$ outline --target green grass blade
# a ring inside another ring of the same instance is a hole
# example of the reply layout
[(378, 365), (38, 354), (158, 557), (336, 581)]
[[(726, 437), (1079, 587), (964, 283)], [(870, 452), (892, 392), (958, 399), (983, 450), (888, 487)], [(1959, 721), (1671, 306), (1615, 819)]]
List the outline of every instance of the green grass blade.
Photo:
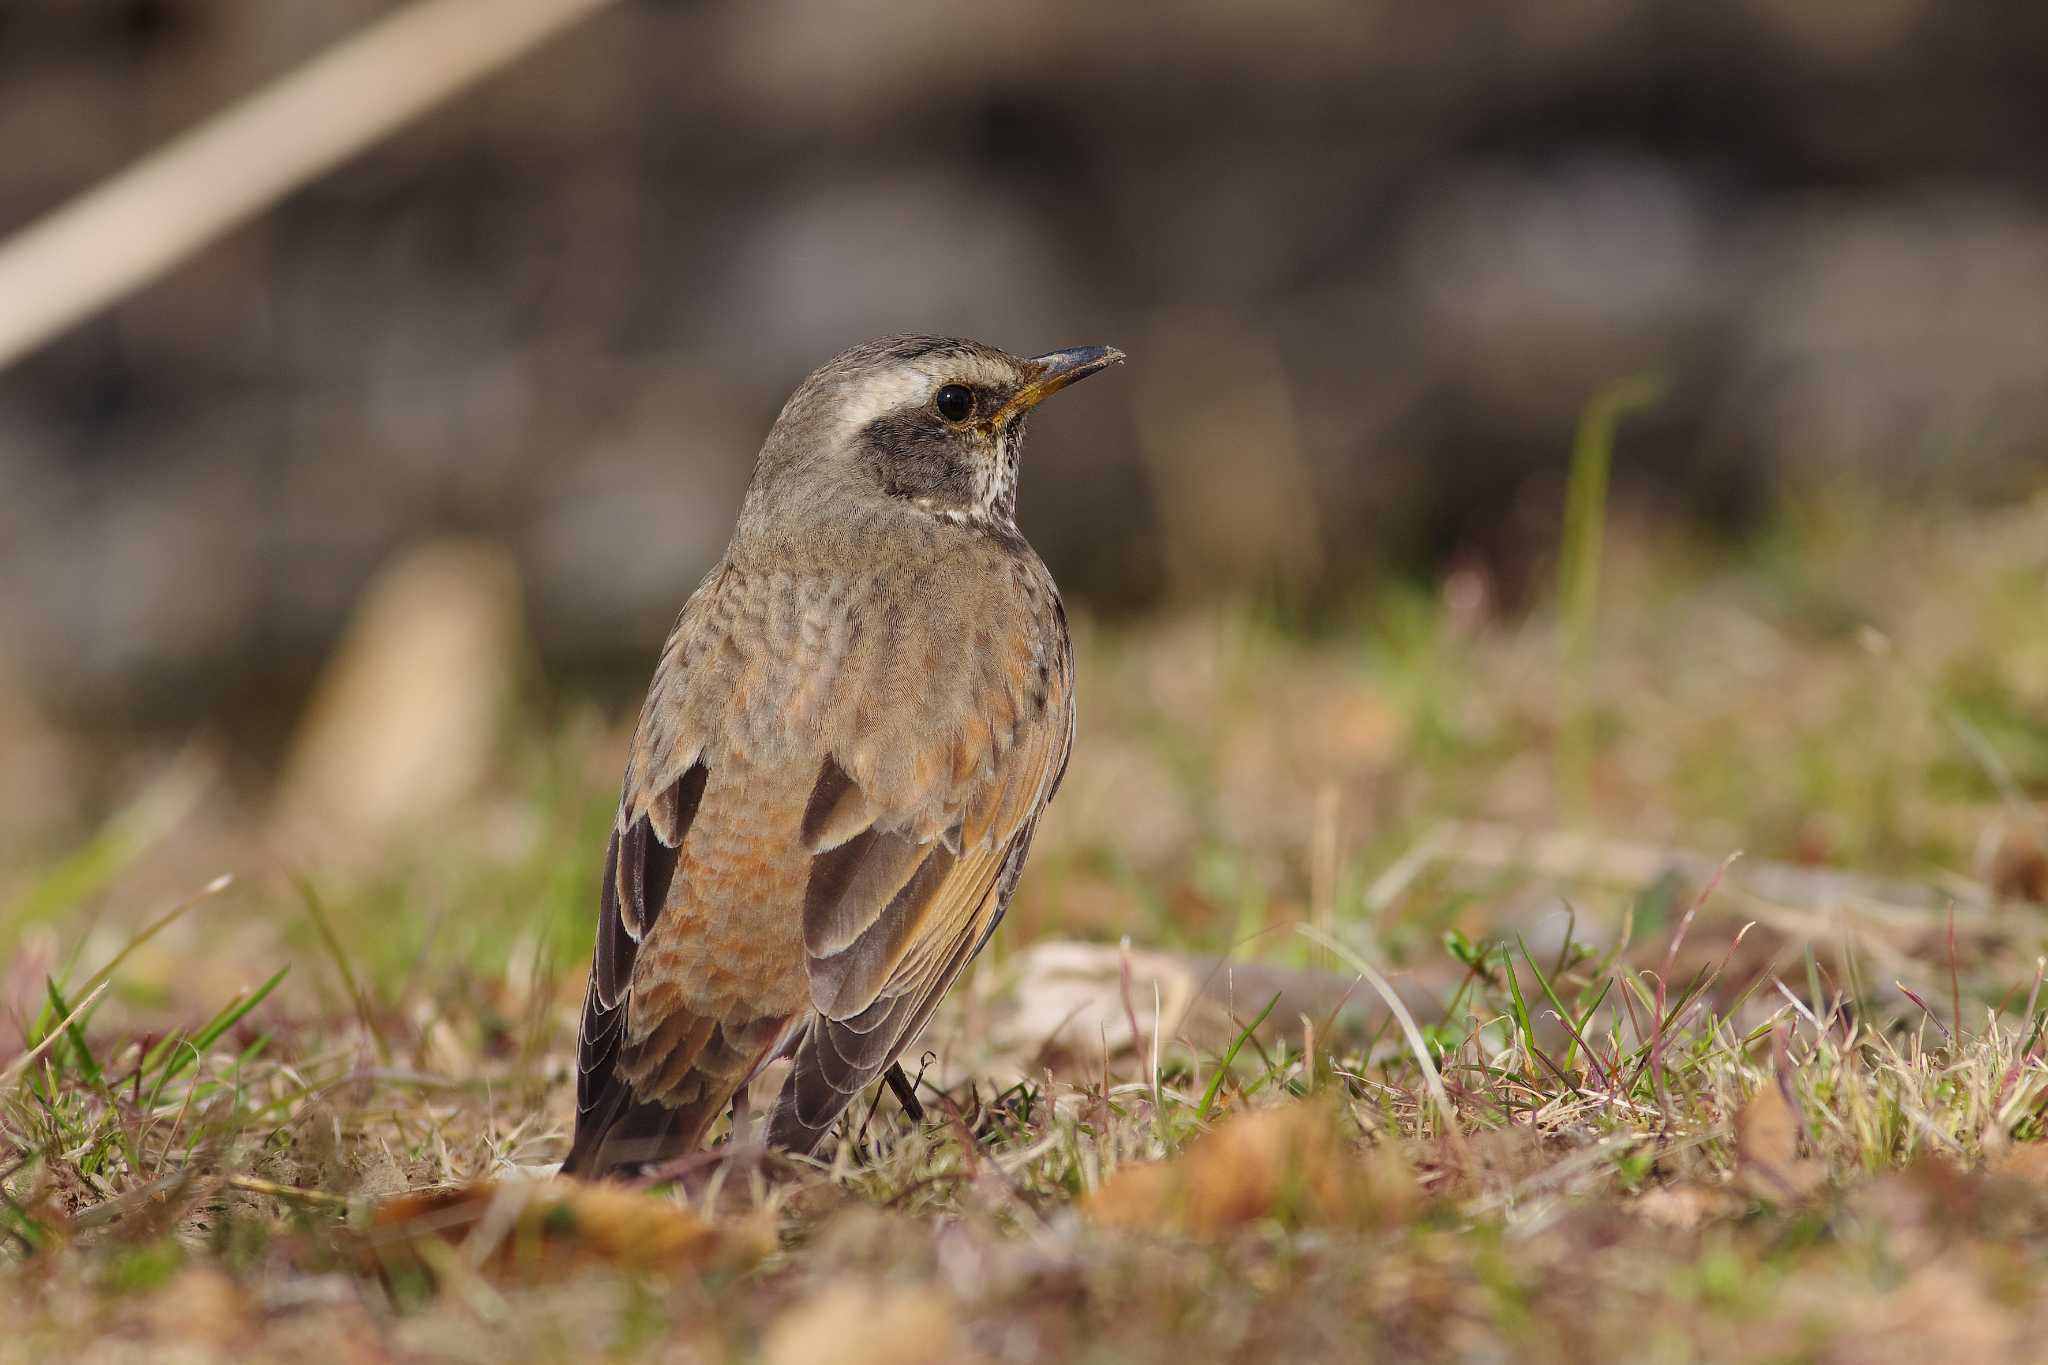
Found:
[(87, 1042), (83, 1028), (86, 1017), (98, 1006), (96, 1000), (90, 1009), (75, 1012), (65, 999), (54, 979), (46, 978), (46, 989), (49, 1005), (54, 1012), (54, 1018), (62, 1021), (69, 1052), (76, 1064), (80, 1075), (95, 1088), (104, 1088), (104, 1074)]
[(1197, 1122), (1207, 1122), (1223, 1082), (1243, 1045), (1277, 1005), (1282, 993), (1276, 991), (1258, 1015), (1235, 1037), (1226, 1050), (1199, 1103), (1196, 1115)]
[(187, 758), (145, 789), (135, 801), (111, 817), (83, 846), (42, 873), (10, 901), (0, 905), (0, 954), (9, 951), (19, 931), (63, 916), (110, 884), (192, 809), (211, 777), (203, 761)]
[[(1570, 1038), (1562, 1068), (1567, 1075), (1574, 1063), (1576, 1052), (1583, 1043), (1580, 1024), (1575, 1020), (1573, 1012), (1566, 1007), (1556, 992), (1549, 978), (1530, 953), (1525, 941), (1518, 934), (1517, 943), (1536, 978), (1545, 998), (1569, 1033)], [(1590, 1046), (1586, 1046), (1587, 1054), (1592, 1057), (1596, 1068), (1600, 1065)], [(1585, 1017), (1590, 1018), (1591, 1012), (1589, 1007)], [(1592, 1008), (1597, 1008), (1597, 1000)]]
[(239, 994), (196, 1033), (167, 1040), (150, 1054), (153, 1059), (161, 1056), (147, 1106), (154, 1108), (167, 1084), (204, 1055), (205, 1050), (261, 1003), (280, 983), (289, 970), (288, 964), (276, 972), (253, 992), (246, 995)]
[(194, 1037), (193, 1046), (202, 1052), (260, 1004), (279, 985), (290, 969), (289, 965), (280, 968), (250, 995), (226, 1007)]
[(1568, 690), (1568, 709), (1560, 742), (1561, 784), (1570, 807), (1582, 820), (1589, 809), (1594, 736), (1588, 677), (1592, 661), (1609, 476), (1616, 427), (1623, 416), (1655, 404), (1665, 392), (1665, 381), (1658, 376), (1640, 375), (1618, 381), (1594, 395), (1581, 416), (1572, 451), (1559, 565), (1559, 605), (1564, 627), (1566, 671), (1581, 684)]
[[(1518, 979), (1518, 974), (1511, 959), (1504, 962), (1504, 973), (1511, 997), (1511, 1012), (1525, 1049), (1531, 1060), (1535, 1059), (1538, 1050), (1533, 1030), (1533, 1024)], [(1523, 956), (1527, 956), (1525, 947)]]
[(367, 996), (349, 961), (348, 956), (319, 896), (310, 882), (298, 877), (295, 882), (316, 931), (334, 963), (357, 1014), (381, 1061), (388, 1065), (391, 1059), (389, 1050), (376, 1026)]

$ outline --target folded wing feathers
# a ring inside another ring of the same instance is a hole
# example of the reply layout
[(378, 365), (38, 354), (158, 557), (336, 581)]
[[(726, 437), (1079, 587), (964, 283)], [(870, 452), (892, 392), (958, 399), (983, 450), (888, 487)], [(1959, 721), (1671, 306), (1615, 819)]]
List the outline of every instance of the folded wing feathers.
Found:
[(800, 836), (811, 853), (824, 853), (843, 844), (873, 823), (876, 814), (855, 782), (831, 755), (823, 760), (820, 773), (807, 803), (800, 829)]
[(948, 945), (946, 958), (917, 993), (901, 996), (883, 995), (858, 1016), (842, 1021), (814, 1017), (799, 1044), (794, 1065), (771, 1118), (770, 1143), (791, 1150), (812, 1151), (850, 1097), (872, 1082), (924, 1025), (947, 987), (981, 943), (972, 923)]
[(871, 930), (932, 854), (931, 846), (869, 828), (813, 859), (806, 889), (803, 915), (805, 947), (812, 958), (830, 958), (846, 951)]
[(843, 1019), (866, 1010), (879, 996), (906, 994), (918, 984), (909, 978), (908, 962), (935, 939), (950, 939), (954, 926), (972, 906), (962, 906), (963, 892), (984, 879), (980, 866), (988, 860), (982, 850), (957, 860), (944, 847), (926, 846), (927, 854), (914, 874), (861, 934), (836, 953), (809, 956), (813, 1003), (828, 1018)]
[(600, 908), (593, 975), (594, 1000), (601, 1011), (614, 1010), (622, 999), (625, 985), (630, 976), (637, 945), (621, 913), (617, 870), (620, 856), (620, 836), (615, 830), (607, 846), (600, 896)]

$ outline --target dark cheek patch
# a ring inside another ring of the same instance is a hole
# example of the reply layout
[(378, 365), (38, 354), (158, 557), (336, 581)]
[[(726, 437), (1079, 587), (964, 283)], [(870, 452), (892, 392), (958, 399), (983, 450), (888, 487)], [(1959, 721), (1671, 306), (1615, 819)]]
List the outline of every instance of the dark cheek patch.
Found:
[(865, 432), (866, 444), (873, 455), (885, 490), (893, 496), (908, 498), (931, 498), (964, 504), (972, 499), (973, 479), (953, 432), (936, 428), (936, 420), (921, 409), (915, 412), (889, 414), (870, 423)]

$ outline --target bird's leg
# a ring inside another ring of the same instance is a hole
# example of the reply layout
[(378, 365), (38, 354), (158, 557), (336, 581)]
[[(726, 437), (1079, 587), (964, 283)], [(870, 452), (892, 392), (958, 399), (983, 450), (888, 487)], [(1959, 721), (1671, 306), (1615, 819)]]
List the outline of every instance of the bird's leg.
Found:
[(884, 1079), (904, 1111), (915, 1123), (922, 1124), (926, 1118), (923, 1108), (915, 1093), (914, 1086), (898, 1061), (891, 1064)]

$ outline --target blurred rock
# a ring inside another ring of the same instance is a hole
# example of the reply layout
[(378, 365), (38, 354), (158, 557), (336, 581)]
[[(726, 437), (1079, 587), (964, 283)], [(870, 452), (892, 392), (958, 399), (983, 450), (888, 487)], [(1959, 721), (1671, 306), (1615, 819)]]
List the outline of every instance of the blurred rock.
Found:
[(323, 856), (341, 856), (401, 835), (428, 836), (434, 820), (483, 787), (499, 748), (509, 704), (530, 661), (517, 570), (503, 551), (482, 542), (433, 542), (400, 555), (371, 580), (325, 673), (287, 759), (278, 799), (279, 822), (301, 847), (317, 847)]
[[(1049, 1067), (1073, 1066), (1085, 1073), (1101, 1065), (1105, 1051), (1113, 1060), (1150, 1047), (1153, 1033), (1206, 1054), (1219, 1054), (1271, 1003), (1260, 1036), (1299, 1038), (1302, 1016), (1311, 1018), (1321, 1039), (1366, 1037), (1388, 1021), (1385, 1001), (1350, 975), (1289, 969), (1268, 964), (1113, 945), (1052, 941), (1036, 943), (1014, 954), (1005, 967), (1001, 985), (988, 1002), (987, 1040), (996, 1057), (986, 1067), (1007, 1078), (1033, 1078)], [(1437, 989), (1449, 982), (1404, 972), (1394, 984), (1412, 1010), (1437, 1008)]]

